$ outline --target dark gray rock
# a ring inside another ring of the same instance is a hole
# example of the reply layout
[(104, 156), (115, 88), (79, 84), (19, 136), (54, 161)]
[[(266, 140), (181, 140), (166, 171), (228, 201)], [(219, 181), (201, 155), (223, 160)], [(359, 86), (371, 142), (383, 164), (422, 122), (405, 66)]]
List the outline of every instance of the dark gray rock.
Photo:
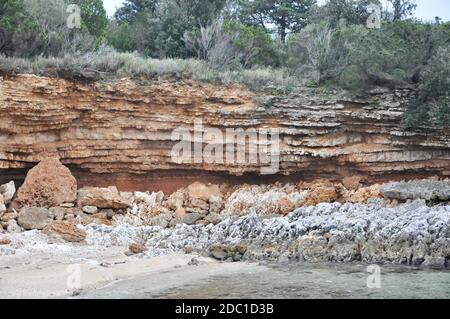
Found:
[(422, 181), (399, 182), (384, 184), (381, 188), (380, 192), (385, 198), (403, 200), (415, 200), (420, 199), (429, 201), (432, 200), (450, 201), (450, 182), (444, 181), (438, 181), (424, 180)]
[(180, 221), (180, 222), (187, 225), (194, 225), (197, 221), (201, 219), (201, 214), (197, 213), (189, 213), (180, 218), (182, 219)]

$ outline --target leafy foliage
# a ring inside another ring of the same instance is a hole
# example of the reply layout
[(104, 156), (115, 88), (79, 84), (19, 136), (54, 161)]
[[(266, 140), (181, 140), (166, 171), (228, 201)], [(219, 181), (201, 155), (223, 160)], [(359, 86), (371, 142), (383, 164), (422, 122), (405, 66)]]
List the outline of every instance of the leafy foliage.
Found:
[[(439, 42), (444, 40), (440, 37), (435, 37), (438, 33), (439, 26), (417, 23), (411, 20), (387, 23), (380, 30), (374, 29), (368, 29), (362, 26), (351, 26), (342, 28), (340, 32), (350, 45), (349, 67), (363, 79), (360, 86), (365, 87), (372, 85), (397, 86), (405, 85), (409, 83), (413, 84), (417, 82), (421, 69), (431, 57)], [(347, 76), (350, 70), (346, 70)], [(345, 83), (340, 83), (345, 86)]]
[(320, 23), (325, 21), (330, 24), (331, 27), (335, 27), (342, 23), (345, 23), (351, 25), (365, 25), (370, 13), (368, 11), (368, 5), (372, 3), (379, 4), (381, 3), (379, 1), (371, 0), (329, 0), (322, 6), (313, 8), (312, 15), (312, 20), (317, 23)]
[(296, 69), (299, 74), (305, 76), (305, 71), (310, 72), (309, 77), (312, 77), (314, 83), (318, 83), (338, 77), (342, 72), (348, 63), (348, 58), (349, 54), (348, 45), (345, 38), (335, 29), (331, 27), (329, 23), (323, 23), (319, 24), (310, 24), (298, 34), (290, 38), (289, 43), (289, 56), (296, 58), (290, 60), (290, 65)]
[(89, 33), (97, 38), (104, 36), (105, 31), (108, 24), (108, 18), (102, 0), (71, 0), (70, 3), (75, 4), (79, 6), (81, 10), (81, 21), (83, 26), (87, 29)]
[(439, 48), (435, 54), (421, 72), (420, 76), (419, 95), (416, 100), (409, 105), (403, 121), (405, 128), (412, 129), (425, 124), (438, 124), (450, 127), (450, 47), (444, 46)]
[[(270, 1), (262, 0), (243, 0), (239, 2), (241, 9), (240, 17), (243, 22), (259, 26), (271, 32), (276, 32), (283, 43), (284, 43), (287, 37), (288, 33), (297, 32), (307, 25), (310, 9), (316, 4), (316, 0), (274, 0)], [(270, 26), (275, 25), (275, 30)]]
[(393, 15), (393, 19), (394, 21), (398, 21), (405, 17), (411, 16), (413, 12), (417, 7), (416, 1), (414, 0), (388, 0), (388, 1), (392, 6), (394, 10)]

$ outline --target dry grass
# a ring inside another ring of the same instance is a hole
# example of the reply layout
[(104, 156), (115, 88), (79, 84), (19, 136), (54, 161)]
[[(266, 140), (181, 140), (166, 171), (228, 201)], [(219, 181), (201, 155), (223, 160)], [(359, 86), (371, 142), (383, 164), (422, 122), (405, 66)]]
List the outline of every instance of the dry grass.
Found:
[(0, 55), (0, 71), (10, 74), (32, 74), (44, 76), (59, 77), (90, 80), (96, 80), (127, 77), (136, 78), (142, 77), (151, 78), (162, 76), (182, 76), (205, 82), (229, 85), (234, 84), (240, 84), (245, 85), (254, 90), (275, 89), (286, 91), (296, 86), (301, 85), (301, 81), (297, 78), (288, 74), (288, 72), (282, 69), (261, 68), (236, 70), (211, 68), (205, 61), (190, 59), (152, 59), (143, 57), (136, 53), (120, 53), (108, 48), (103, 48), (97, 52), (83, 55), (70, 55), (60, 58), (50, 58), (38, 57), (31, 60), (19, 58), (7, 57)]

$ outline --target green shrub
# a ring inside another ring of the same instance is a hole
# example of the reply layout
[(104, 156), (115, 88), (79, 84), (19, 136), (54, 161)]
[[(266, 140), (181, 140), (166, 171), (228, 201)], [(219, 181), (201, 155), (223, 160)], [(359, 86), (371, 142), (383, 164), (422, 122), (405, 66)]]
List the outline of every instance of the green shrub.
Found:
[(289, 39), (288, 46), (288, 51), (291, 58), (288, 62), (291, 67), (295, 68), (300, 76), (304, 76), (309, 73), (309, 77), (317, 83), (336, 78), (340, 75), (348, 63), (348, 45), (345, 40), (336, 29), (332, 28), (329, 24), (325, 23), (319, 24), (310, 24), (298, 34), (294, 35)]
[[(363, 26), (354, 26), (344, 27), (340, 31), (350, 45), (349, 71), (344, 72), (347, 79), (353, 74), (355, 78), (362, 79), (361, 88), (378, 85), (395, 87), (418, 82), (420, 71), (432, 55), (438, 44), (445, 40), (441, 37), (435, 37), (441, 27), (437, 25), (423, 24), (412, 20), (389, 23), (385, 23), (381, 29), (368, 29)], [(343, 87), (347, 87), (345, 79), (341, 79), (340, 83)]]
[(428, 124), (450, 126), (450, 47), (444, 46), (439, 48), (435, 54), (421, 72), (420, 77), (419, 94), (417, 100), (410, 104), (405, 113), (403, 121), (404, 126), (408, 129), (413, 129), (421, 125)]

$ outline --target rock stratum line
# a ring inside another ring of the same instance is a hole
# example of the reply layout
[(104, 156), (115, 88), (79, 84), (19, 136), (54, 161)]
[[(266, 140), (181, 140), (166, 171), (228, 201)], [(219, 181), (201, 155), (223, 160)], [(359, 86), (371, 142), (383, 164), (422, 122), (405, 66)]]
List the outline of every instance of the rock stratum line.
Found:
[[(56, 155), (71, 169), (81, 185), (101, 186), (116, 185), (121, 189), (136, 189), (174, 190), (202, 178), (214, 183), (226, 178), (231, 183), (234, 175), (241, 182), (245, 176), (252, 176), (254, 183), (260, 173), (260, 165), (218, 164), (195, 163), (178, 165), (171, 160), (170, 151), (176, 142), (171, 140), (172, 131), (180, 126), (193, 129), (195, 120), (202, 120), (204, 127), (218, 128), (224, 132), (228, 128), (280, 128), (281, 155), (280, 172), (276, 177), (293, 176), (305, 179), (327, 178), (339, 180), (348, 175), (365, 176), (370, 182), (433, 176), (446, 177), (450, 175), (450, 130), (430, 128), (426, 131), (406, 132), (401, 128), (401, 119), (406, 103), (413, 93), (410, 89), (385, 90), (378, 89), (359, 97), (347, 97), (344, 92), (319, 93), (311, 89), (306, 89), (284, 96), (262, 96), (241, 87), (213, 85), (187, 80), (136, 81), (125, 79), (101, 83), (86, 84), (30, 75), (13, 76), (0, 79), (0, 182), (23, 179), (28, 169), (47, 156)], [(165, 188), (158, 184), (168, 183)]]

